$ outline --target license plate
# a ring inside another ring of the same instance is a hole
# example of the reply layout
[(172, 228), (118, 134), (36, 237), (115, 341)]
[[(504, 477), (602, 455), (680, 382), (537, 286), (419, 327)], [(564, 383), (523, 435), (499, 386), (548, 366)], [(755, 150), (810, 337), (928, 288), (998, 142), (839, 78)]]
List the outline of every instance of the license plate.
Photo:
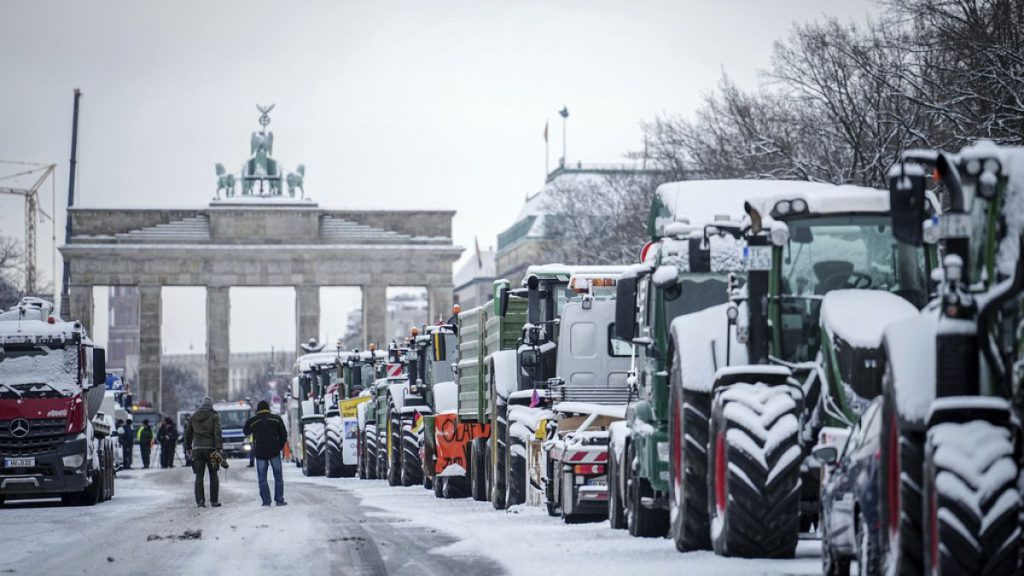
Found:
[(748, 246), (744, 248), (744, 255), (748, 271), (763, 271), (771, 269), (772, 249), (770, 246)]
[(971, 220), (970, 215), (964, 214), (943, 214), (940, 220), (941, 232), (942, 238), (969, 238), (971, 234)]
[(35, 457), (26, 457), (24, 458), (4, 458), (4, 466), (7, 468), (29, 468), (35, 466)]

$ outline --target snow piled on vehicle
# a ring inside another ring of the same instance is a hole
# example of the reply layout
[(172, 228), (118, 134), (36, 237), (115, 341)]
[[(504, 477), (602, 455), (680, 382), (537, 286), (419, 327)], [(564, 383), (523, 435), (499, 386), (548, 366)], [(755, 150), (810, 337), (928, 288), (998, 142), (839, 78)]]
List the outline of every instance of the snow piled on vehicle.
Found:
[[(701, 311), (677, 317), (672, 323), (671, 329), (676, 349), (676, 360), (681, 370), (682, 384), (685, 389), (700, 392), (711, 392), (716, 372), (719, 368), (729, 365), (742, 365), (748, 363), (746, 347), (735, 340), (735, 330), (730, 330), (727, 321), (726, 309), (732, 304), (727, 303), (711, 307)], [(729, 346), (729, 354), (730, 358), (726, 358), (727, 338), (731, 339)]]
[(885, 328), (889, 323), (918, 315), (918, 310), (906, 300), (892, 293), (880, 290), (866, 290), (845, 289), (829, 291), (824, 297), (821, 307), (820, 317), (825, 329), (832, 335), (836, 335), (855, 348), (877, 348), (881, 343)]
[(443, 382), (433, 385), (434, 405), (436, 413), (454, 412), (457, 410), (458, 392), (457, 385), (453, 382)]
[(16, 355), (13, 351), (9, 351), (0, 362), (0, 383), (17, 388), (20, 393), (46, 392), (54, 390), (64, 396), (70, 396), (80, 391), (78, 379), (78, 357), (77, 348), (73, 346), (54, 348), (38, 345), (33, 347), (29, 353)]
[(1000, 243), (996, 256), (996, 265), (999, 273), (1008, 276), (1012, 275), (1014, 268), (1019, 257), (1019, 239), (1024, 231), (1024, 148), (1014, 148), (1012, 149), (1003, 149), (1004, 161), (1009, 165), (1004, 169), (1008, 171), (1009, 177), (1002, 212), (1006, 218), (1006, 235)]
[(915, 422), (924, 422), (928, 415), (935, 393), (936, 381), (935, 377), (936, 343), (935, 337), (939, 322), (939, 308), (933, 308), (917, 316), (892, 323), (885, 327), (884, 340), (888, 362), (894, 388), (897, 413), (904, 419)]

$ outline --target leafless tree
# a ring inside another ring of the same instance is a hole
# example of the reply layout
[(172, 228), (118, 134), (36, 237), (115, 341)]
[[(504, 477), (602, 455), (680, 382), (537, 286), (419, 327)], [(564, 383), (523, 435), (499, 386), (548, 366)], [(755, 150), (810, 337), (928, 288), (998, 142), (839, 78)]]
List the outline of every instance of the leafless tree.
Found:
[(579, 264), (618, 264), (635, 261), (640, 248), (647, 239), (645, 224), (656, 187), (667, 179), (668, 175), (638, 171), (631, 173), (621, 173), (589, 178), (575, 178), (556, 181), (545, 192), (546, 197), (544, 226), (546, 255), (551, 261)]

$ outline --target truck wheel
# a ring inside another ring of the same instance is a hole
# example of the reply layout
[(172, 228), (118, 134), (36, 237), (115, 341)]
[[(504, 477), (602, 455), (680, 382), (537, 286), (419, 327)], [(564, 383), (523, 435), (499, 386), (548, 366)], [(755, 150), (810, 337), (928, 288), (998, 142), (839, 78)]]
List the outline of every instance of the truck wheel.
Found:
[(467, 498), (469, 495), (469, 484), (466, 476), (451, 476), (443, 478), (444, 482), (443, 494), (446, 499), (456, 499)]
[(486, 461), (486, 443), (484, 439), (479, 438), (472, 440), (469, 444), (469, 457), (467, 460), (470, 465), (469, 473), (471, 488), (471, 495), (474, 501), (486, 501), (487, 497)]
[(560, 516), (560, 508), (558, 495), (559, 493), (556, 487), (556, 473), (555, 469), (556, 465), (552, 459), (546, 458), (546, 479), (544, 488), (545, 500), (545, 507), (549, 516), (556, 517)]
[(608, 492), (609, 522), (612, 529), (625, 529), (627, 526), (623, 504), (620, 492), (620, 466), (613, 447), (609, 446), (608, 465), (607, 473), (608, 483)]
[(364, 445), (363, 454), (364, 477), (369, 480), (378, 479), (377, 470), (378, 465), (377, 460), (378, 457), (377, 436), (376, 426), (367, 426), (366, 430), (363, 434)]
[(357, 453), (356, 474), (359, 479), (366, 479), (366, 468), (365, 464), (366, 460), (366, 455), (365, 432), (361, 430), (357, 433)]
[(401, 424), (401, 482), (402, 486), (411, 486), (423, 484), (423, 471), (419, 451), (419, 441), (418, 436), (412, 429), (412, 419), (408, 420), (398, 420)]
[(108, 439), (105, 443), (104, 458), (104, 472), (106, 476), (106, 492), (104, 496), (105, 501), (112, 500), (115, 490), (114, 458), (113, 445)]
[(895, 393), (886, 376), (881, 414), (883, 419), (881, 429), (881, 487), (879, 494), (882, 528), (880, 532), (882, 557), (880, 561), (889, 573), (899, 576), (916, 576), (923, 573), (923, 545), (922, 524), (923, 520), (924, 432), (902, 421), (898, 414), (895, 402)]
[[(521, 438), (508, 434), (506, 438), (506, 477), (507, 491), (506, 507), (522, 504), (526, 502), (526, 444)], [(511, 429), (510, 425), (507, 430)]]
[(708, 480), (707, 451), (711, 394), (683, 389), (679, 362), (675, 362), (671, 369), (669, 428), (670, 458), (670, 520), (671, 536), (679, 552), (711, 549), (707, 498)]
[(337, 478), (343, 475), (343, 468), (341, 431), (332, 426), (327, 426), (325, 436), (326, 443), (325, 454), (325, 475), (330, 478)]
[(713, 519), (712, 539), (715, 552), (720, 555), (754, 558), (792, 558), (799, 538), (800, 469), (802, 454), (799, 444), (798, 406), (786, 387), (757, 384), (736, 383), (715, 395), (710, 435), (709, 513)]
[(925, 514), (924, 547), (927, 573), (938, 575), (1004, 575), (1019, 574), (1018, 567), (1020, 544), (1019, 523), (1020, 496), (1017, 489), (1018, 467), (1014, 458), (1014, 445), (1010, 430), (985, 421), (977, 420), (963, 423), (940, 423), (930, 428), (927, 434), (924, 494)]
[(496, 406), (497, 413), (496, 424), (493, 429), (491, 453), (491, 499), (492, 505), (495, 509), (502, 510), (506, 508), (506, 477), (507, 425), (506, 416), (507, 412), (505, 406)]
[(308, 423), (303, 428), (303, 470), (305, 475), (310, 476), (322, 476), (325, 472), (325, 425), (321, 423)]
[(391, 414), (389, 429), (390, 435), (390, 441), (387, 450), (387, 472), (386, 476), (389, 486), (395, 486), (401, 485), (402, 469), (402, 440), (401, 419), (395, 414)]
[(668, 530), (668, 515), (664, 510), (645, 507), (642, 502), (642, 497), (651, 496), (652, 491), (646, 481), (639, 477), (639, 464), (636, 460), (634, 444), (630, 442), (627, 446), (627, 454), (625, 464), (629, 467), (627, 471), (626, 500), (626, 515), (629, 534), (636, 537), (654, 538), (664, 537)]

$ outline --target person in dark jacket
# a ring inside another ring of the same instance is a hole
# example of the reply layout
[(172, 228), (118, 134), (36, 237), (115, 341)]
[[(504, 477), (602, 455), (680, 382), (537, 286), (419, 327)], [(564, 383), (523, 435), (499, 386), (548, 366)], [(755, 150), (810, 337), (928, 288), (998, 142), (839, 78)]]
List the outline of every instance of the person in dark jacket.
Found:
[(140, 448), (141, 456), (143, 464), (143, 468), (150, 468), (150, 459), (154, 438), (154, 433), (148, 419), (144, 419), (143, 423), (138, 432), (137, 438)]
[(195, 475), (195, 499), (198, 507), (205, 507), (204, 484), (204, 475), (208, 470), (210, 477), (210, 494), (211, 506), (216, 507), (221, 506), (218, 500), (219, 488), (219, 480), (217, 475), (218, 465), (211, 460), (211, 456), (222, 449), (222, 432), (220, 416), (213, 408), (213, 402), (210, 397), (206, 397), (198, 410), (193, 413), (185, 432), (184, 445), (187, 453), (192, 460), (192, 464)]
[(256, 462), (259, 490), (263, 506), (271, 506), (270, 494), (267, 476), (269, 467), (273, 470), (274, 480), (274, 502), (279, 506), (288, 505), (284, 499), (283, 473), (282, 466), (281, 451), (287, 441), (287, 431), (281, 417), (271, 413), (268, 402), (260, 401), (257, 406), (257, 413), (244, 424), (243, 434), (253, 436), (253, 452)]
[(173, 421), (170, 417), (166, 417), (161, 424), (157, 436), (157, 441), (160, 445), (161, 449), (161, 468), (172, 468), (174, 465), (175, 447), (178, 437), (178, 433)]
[(123, 455), (123, 469), (132, 469), (133, 446), (135, 436), (133, 428), (133, 421), (129, 417), (120, 432), (120, 439)]

